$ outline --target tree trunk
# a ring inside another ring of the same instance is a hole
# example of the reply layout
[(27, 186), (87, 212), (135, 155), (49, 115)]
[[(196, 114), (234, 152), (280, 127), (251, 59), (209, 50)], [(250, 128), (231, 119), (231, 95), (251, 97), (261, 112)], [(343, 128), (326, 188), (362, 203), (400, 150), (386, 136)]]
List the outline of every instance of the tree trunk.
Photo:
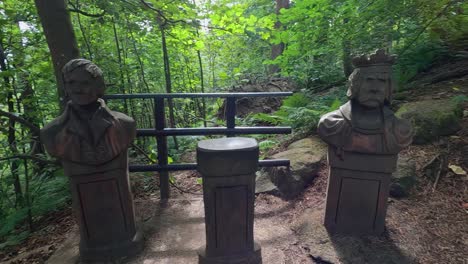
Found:
[[(15, 206), (21, 206), (23, 203), (23, 195), (18, 171), (19, 167), (19, 162), (16, 160), (12, 160), (10, 169), (13, 179), (13, 185), (15, 193)], [(15, 122), (13, 119), (9, 119), (8, 128), (8, 140), (9, 148), (12, 154), (15, 155), (18, 153), (17, 145), (17, 141), (15, 131)], [(13, 92), (11, 88), (11, 83), (9, 77), (6, 75), (4, 75), (3, 79), (5, 87), (7, 88), (7, 99), (8, 111), (13, 114), (15, 109), (14, 110)], [(6, 63), (6, 56), (4, 52), (2, 40), (0, 38), (0, 70), (4, 73), (6, 73), (8, 69)]]
[[(121, 86), (120, 89), (122, 94), (126, 94), (125, 87), (125, 82), (123, 70), (123, 63), (121, 53), (120, 43), (118, 37), (116, 26), (114, 19), (114, 17), (111, 18), (111, 19), (113, 27), (114, 39), (115, 39), (116, 49), (118, 56), (119, 69)], [(126, 113), (128, 114), (129, 112), (128, 104), (127, 103), (127, 99), (124, 99), (124, 108)]]
[[(139, 50), (136, 45), (136, 41), (137, 41), (132, 32), (130, 30), (130, 35), (132, 38), (132, 43), (133, 49), (140, 67), (140, 76), (141, 80), (144, 84), (146, 93), (150, 93), (151, 92), (148, 84), (146, 80), (143, 61), (141, 59), (140, 55)], [(153, 113), (155, 108), (153, 100), (143, 100), (143, 104), (147, 107), (146, 112), (150, 112)], [(149, 115), (145, 115), (146, 118), (147, 116), (148, 123), (151, 123), (151, 116)]]
[[(163, 55), (164, 67), (165, 75), (166, 89), (166, 93), (171, 93), (172, 91), (171, 75), (170, 70), (169, 55), (168, 57), (167, 45), (164, 27), (161, 24), (160, 28), (162, 43)], [(172, 99), (168, 99), (169, 114), (169, 118), (170, 126), (174, 128), (175, 126), (174, 107)], [(178, 149), (178, 143), (176, 138), (175, 136), (173, 137), (175, 148)]]
[[(346, 34), (344, 34), (342, 41), (342, 50), (343, 54), (342, 58), (343, 64), (343, 73), (346, 80), (349, 76), (350, 76), (353, 71), (352, 61), (351, 54), (351, 47), (349, 39), (348, 39)], [(350, 19), (346, 18), (344, 19), (343, 20), (343, 24), (346, 25)]]
[[(85, 33), (83, 26), (81, 22), (81, 18), (80, 13), (77, 12), (77, 20), (81, 33), (87, 49), (89, 57), (89, 60), (93, 60), (93, 55), (89, 41)], [(80, 6), (79, 1), (76, 1), (76, 5), (79, 10)]]
[[(272, 46), (271, 55), (271, 59), (274, 60), (275, 59), (283, 53), (285, 45), (281, 41), (281, 43), (273, 45)], [(276, 11), (277, 17), (280, 13), (281, 9), (285, 8), (289, 8), (289, 0), (276, 0)], [(269, 69), (269, 73), (272, 74), (279, 73), (280, 69), (278, 65), (270, 65)], [(279, 31), (282, 30), (282, 25), (278, 18), (274, 26), (275, 30)]]
[(348, 41), (347, 40), (343, 40), (343, 72), (346, 79), (350, 76), (354, 69), (353, 69), (351, 56), (350, 51), (350, 46)]
[(68, 61), (79, 57), (79, 52), (69, 13), (66, 7), (66, 0), (35, 0), (35, 3), (48, 45), (51, 54), (57, 85), (57, 90), (59, 98), (59, 103), (62, 110), (63, 110), (66, 102), (63, 79), (62, 80), (61, 69)]
[[(204, 77), (202, 60), (201, 56), (201, 52), (198, 50), (197, 52), (199, 64), (200, 73), (201, 91), (203, 93), (205, 93), (204, 84)], [(206, 116), (206, 102), (205, 98), (202, 98), (202, 115), (204, 126), (205, 127), (207, 127)]]

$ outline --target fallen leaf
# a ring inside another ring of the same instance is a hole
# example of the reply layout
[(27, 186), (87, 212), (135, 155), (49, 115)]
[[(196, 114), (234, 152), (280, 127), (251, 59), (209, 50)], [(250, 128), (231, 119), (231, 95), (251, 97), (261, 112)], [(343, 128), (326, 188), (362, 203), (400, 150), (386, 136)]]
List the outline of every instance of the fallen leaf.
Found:
[(468, 202), (467, 204), (466, 202), (462, 204), (462, 206), (463, 208), (468, 210)]
[(467, 174), (466, 171), (463, 170), (460, 166), (454, 165), (450, 165), (448, 166), (455, 174), (460, 175), (465, 175)]

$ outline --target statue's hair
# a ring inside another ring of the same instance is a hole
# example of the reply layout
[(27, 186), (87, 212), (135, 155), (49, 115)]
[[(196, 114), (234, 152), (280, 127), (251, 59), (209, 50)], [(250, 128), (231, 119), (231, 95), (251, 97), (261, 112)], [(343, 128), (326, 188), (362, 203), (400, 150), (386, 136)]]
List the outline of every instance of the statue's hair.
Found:
[[(347, 97), (351, 100), (355, 99), (358, 95), (360, 92), (360, 88), (362, 85), (365, 78), (366, 74), (369, 74), (359, 68), (356, 68), (349, 77), (347, 87)], [(388, 82), (388, 86), (385, 91), (385, 97), (384, 104), (389, 105), (390, 105), (391, 101), (392, 94), (394, 89), (394, 83), (392, 82), (391, 71), (386, 71), (388, 72), (383, 72), (378, 74), (386, 74), (387, 76)]]
[(98, 93), (97, 93), (99, 97), (102, 97), (106, 88), (102, 70), (96, 65), (92, 62), (86, 59), (81, 58), (77, 59), (73, 59), (66, 63), (62, 69), (62, 77), (65, 83), (65, 77), (67, 76), (77, 69), (83, 69), (91, 75), (97, 81), (98, 85), (99, 86), (95, 88), (98, 89)]

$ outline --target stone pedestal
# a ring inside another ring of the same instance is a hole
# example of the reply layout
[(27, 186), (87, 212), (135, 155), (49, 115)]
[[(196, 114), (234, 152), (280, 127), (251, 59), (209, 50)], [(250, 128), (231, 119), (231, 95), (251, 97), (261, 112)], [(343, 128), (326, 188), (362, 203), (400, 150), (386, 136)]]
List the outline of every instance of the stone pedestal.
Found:
[(205, 214), (206, 236), (206, 247), (199, 252), (199, 264), (257, 264), (262, 263), (260, 246), (254, 242), (253, 236), (254, 212), (255, 173), (258, 166), (259, 149), (256, 140), (247, 138), (234, 137), (200, 141), (197, 148), (198, 171), (203, 175), (203, 183)]
[(124, 151), (112, 161), (98, 166), (84, 165), (72, 162), (63, 161), (64, 172), (70, 179), (74, 211), (80, 229), (80, 260), (84, 262), (104, 261), (115, 260), (124, 257), (130, 257), (136, 255), (142, 248), (142, 237), (136, 228), (132, 196), (129, 184), (128, 171), (127, 152)]
[(330, 168), (325, 217), (325, 225), (331, 233), (350, 234), (367, 234), (380, 235), (384, 230), (385, 224), (385, 220), (391, 175), (395, 171), (397, 162), (397, 154), (386, 155), (382, 154), (367, 154), (352, 152), (344, 152), (341, 157), (337, 155), (336, 148), (330, 146), (328, 153), (328, 160)]

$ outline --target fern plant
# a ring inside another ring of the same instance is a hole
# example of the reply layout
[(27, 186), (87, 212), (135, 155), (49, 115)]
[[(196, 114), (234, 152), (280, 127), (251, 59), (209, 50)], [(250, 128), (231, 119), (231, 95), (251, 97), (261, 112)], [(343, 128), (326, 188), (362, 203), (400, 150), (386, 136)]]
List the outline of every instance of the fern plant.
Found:
[(346, 101), (345, 91), (344, 86), (330, 91), (322, 96), (310, 97), (303, 93), (296, 93), (283, 101), (283, 103), (279, 110), (272, 114), (258, 113), (251, 116), (252, 122), (263, 123), (267, 123), (273, 125), (285, 125), (290, 126), (298, 132), (314, 133), (321, 116), (326, 113), (337, 109), (340, 105)]

